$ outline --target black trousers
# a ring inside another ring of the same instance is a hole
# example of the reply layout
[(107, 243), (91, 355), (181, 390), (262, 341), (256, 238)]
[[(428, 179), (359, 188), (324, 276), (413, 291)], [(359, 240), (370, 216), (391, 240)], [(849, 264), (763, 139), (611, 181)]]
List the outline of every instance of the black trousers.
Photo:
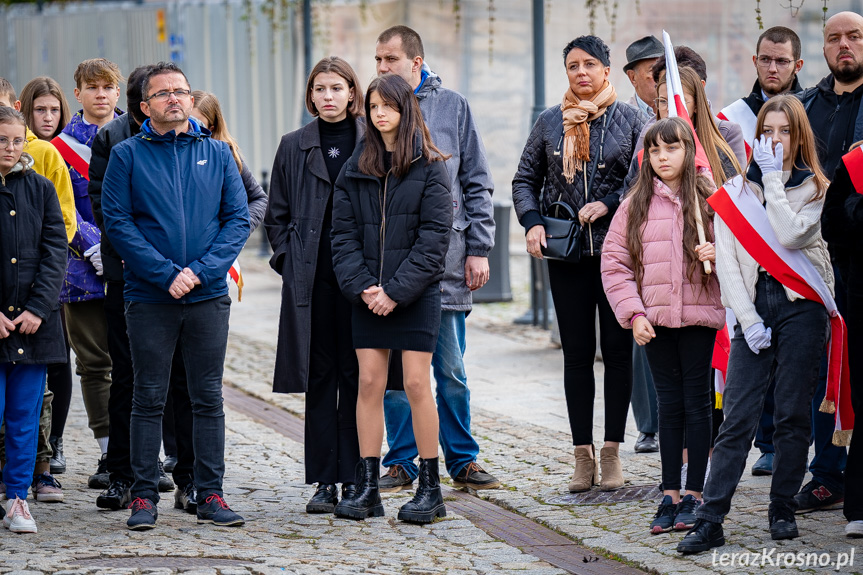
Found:
[(682, 451), (684, 446), (684, 431), (687, 441), (689, 469), (685, 489), (697, 492), (702, 492), (711, 443), (712, 409), (711, 363), (716, 333), (715, 329), (699, 326), (672, 328), (653, 326), (657, 336), (645, 346), (646, 355), (653, 375), (657, 398), (663, 490), (679, 490), (681, 486)]
[(60, 316), (62, 321), (64, 342), (66, 350), (66, 363), (48, 364), (47, 369), (47, 388), (55, 395), (52, 402), (51, 427), (50, 436), (63, 437), (66, 422), (71, 403), (73, 381), (72, 376), (72, 365), (70, 355), (70, 346), (66, 330), (64, 306), (60, 305)]
[(619, 325), (609, 304), (602, 285), (600, 271), (600, 257), (583, 258), (577, 265), (548, 259), (548, 266), (551, 290), (559, 327), (564, 358), (564, 383), (569, 419), (574, 445), (584, 445), (593, 443), (593, 418), (595, 391), (594, 370), (596, 343), (596, 320), (597, 308), (599, 316), (600, 346), (604, 365), (605, 441), (623, 442), (632, 388), (632, 334)]
[[(121, 480), (132, 482), (133, 478), (130, 459), (130, 425), (134, 379), (129, 341), (126, 328), (123, 291), (125, 282), (108, 281), (104, 306), (108, 332), (109, 354), (112, 360), (112, 380), (109, 399), (109, 442), (107, 456), (107, 464), (112, 481)], [(178, 463), (173, 472), (174, 481), (181, 488), (193, 480), (194, 451), (192, 445), (192, 416), (185, 371), (179, 346), (174, 354), (171, 377), (171, 396), (174, 403), (174, 425), (176, 430)]]
[(860, 357), (863, 352), (863, 294), (848, 294), (847, 318), (852, 399), (855, 415), (854, 431), (848, 453), (845, 471), (845, 492), (844, 515), (848, 521), (863, 520), (863, 362)]
[(353, 483), (356, 465), (360, 458), (356, 420), (356, 407), (358, 391), (358, 363), (352, 340), (351, 319), (352, 305), (342, 294), (330, 269), (316, 276), (312, 296), (309, 374), (306, 396), (305, 417), (305, 459), (306, 483)]

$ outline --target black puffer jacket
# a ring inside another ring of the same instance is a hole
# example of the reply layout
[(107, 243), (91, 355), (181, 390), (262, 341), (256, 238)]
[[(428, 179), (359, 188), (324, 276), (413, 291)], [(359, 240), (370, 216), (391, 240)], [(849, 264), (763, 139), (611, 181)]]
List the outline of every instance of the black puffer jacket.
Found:
[(23, 336), (17, 328), (7, 337), (0, 340), (0, 364), (14, 362), (26, 364), (66, 363), (66, 353), (59, 311), (59, 295), (66, 271), (67, 251), (67, 237), (57, 194), (51, 181), (31, 171), (32, 159), (24, 153), (13, 171), (0, 179), (0, 312), (12, 321), (26, 310), (39, 317), (43, 321), (35, 333)]
[(399, 179), (390, 172), (383, 183), (378, 177), (360, 173), (357, 163), (366, 142), (362, 141), (342, 169), (336, 183), (333, 202), (332, 243), (334, 269), (342, 292), (351, 302), (360, 303), (362, 291), (373, 285), (380, 285), (388, 296), (400, 305), (407, 305), (416, 300), (428, 286), (443, 277), (453, 212), (447, 172), (443, 161), (429, 162), (421, 157), (419, 149), (408, 173)]
[[(584, 173), (578, 172), (572, 184), (568, 184), (563, 174), (563, 120), (560, 104), (549, 108), (540, 115), (532, 129), (522, 154), (512, 186), (512, 195), (517, 217), (525, 230), (542, 223), (539, 215), (554, 201), (565, 201), (577, 211), (590, 202), (601, 201), (609, 208), (608, 214), (589, 225), (590, 235), (584, 243), (583, 255), (598, 255), (612, 218), (620, 202), (624, 181), (643, 123), (635, 109), (621, 102), (616, 102), (612, 109), (590, 123), (590, 163), (584, 167), (588, 180), (594, 165), (599, 160), (590, 196), (585, 198)], [(600, 155), (600, 148), (603, 121), (607, 127)]]

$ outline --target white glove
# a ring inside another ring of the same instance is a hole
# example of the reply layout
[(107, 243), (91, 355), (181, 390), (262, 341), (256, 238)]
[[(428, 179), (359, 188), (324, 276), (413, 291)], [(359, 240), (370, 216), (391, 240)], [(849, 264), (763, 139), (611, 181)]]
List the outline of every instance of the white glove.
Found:
[(772, 139), (763, 135), (753, 143), (752, 152), (752, 157), (761, 170), (762, 175), (777, 171), (782, 171), (784, 154), (782, 143), (777, 143), (774, 150), (772, 143)]
[(101, 254), (100, 243), (97, 243), (90, 248), (84, 252), (84, 257), (89, 259), (91, 263), (96, 270), (96, 274), (99, 276), (103, 275), (103, 268)]
[(770, 327), (765, 328), (764, 323), (760, 322), (755, 324), (754, 324), (745, 330), (744, 337), (749, 347), (754, 354), (759, 354), (760, 350), (767, 349), (771, 344), (771, 339), (772, 331)]

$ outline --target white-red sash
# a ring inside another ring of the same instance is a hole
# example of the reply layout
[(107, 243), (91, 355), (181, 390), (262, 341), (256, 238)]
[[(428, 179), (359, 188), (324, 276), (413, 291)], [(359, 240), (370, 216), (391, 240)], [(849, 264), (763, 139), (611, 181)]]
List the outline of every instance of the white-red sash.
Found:
[(65, 133), (61, 133), (50, 141), (58, 150), (66, 163), (72, 167), (84, 178), (89, 182), (89, 165), (91, 157), (91, 150), (89, 146), (81, 143), (71, 135)]
[(741, 128), (745, 143), (747, 158), (751, 156), (751, 150), (755, 136), (757, 117), (749, 106), (743, 99), (739, 99), (721, 110), (717, 117), (722, 120), (730, 121), (738, 124)]
[(829, 344), (828, 382), (826, 395), (822, 410), (829, 410), (830, 404), (835, 407), (836, 423), (833, 439), (834, 444), (848, 444), (854, 423), (854, 414), (850, 394), (850, 376), (848, 368), (847, 329), (828, 287), (814, 266), (801, 250), (787, 248), (780, 243), (769, 222), (766, 211), (754, 193), (744, 184), (743, 177), (739, 175), (729, 181), (709, 198), (708, 202), (746, 251), (772, 276), (785, 286), (807, 299), (823, 303), (830, 315), (831, 334)]

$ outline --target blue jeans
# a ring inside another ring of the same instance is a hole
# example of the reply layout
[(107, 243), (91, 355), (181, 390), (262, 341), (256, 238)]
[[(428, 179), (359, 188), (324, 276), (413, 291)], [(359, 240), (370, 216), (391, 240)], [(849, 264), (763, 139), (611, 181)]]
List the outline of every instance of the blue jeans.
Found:
[(652, 373), (646, 355), (646, 347), (633, 343), (632, 365), (633, 379), (631, 403), (637, 429), (640, 433), (651, 434), (656, 434), (658, 430), (658, 412), (656, 392)]
[(767, 327), (772, 328), (771, 346), (756, 354), (751, 351), (738, 324), (731, 342), (726, 389), (723, 398), (725, 419), (720, 429), (713, 453), (711, 471), (704, 489), (704, 502), (697, 512), (698, 518), (721, 523), (730, 509), (731, 501), (744, 470), (770, 381), (775, 380), (775, 396), (782, 399), (775, 403), (774, 420), (776, 428), (774, 434), (775, 459), (770, 492), (770, 508), (780, 507), (796, 510), (794, 498), (800, 488), (805, 473), (811, 427), (810, 405), (817, 384), (820, 365), (827, 337), (828, 315), (824, 305), (809, 300), (799, 299), (789, 302), (784, 288), (778, 281), (762, 272), (756, 285), (755, 308)]
[(159, 502), (157, 462), (161, 443), (162, 417), (168, 392), (174, 350), (180, 341), (186, 370), (193, 419), (194, 475), (200, 501), (212, 494), (222, 495), (222, 483), (225, 469), (224, 458), (225, 430), (222, 391), (222, 382), (230, 312), (230, 297), (226, 295), (201, 302), (186, 304), (154, 304), (135, 302), (126, 302), (126, 318), (134, 372), (134, 383), (130, 430), (131, 465), (135, 480), (132, 489), (132, 498), (142, 497)]
[(5, 446), (6, 450), (6, 463), (1, 473), (5, 484), (7, 499), (18, 497), (23, 500), (27, 498), (28, 490), (32, 482), (36, 456), (41, 408), (45, 387), (47, 366), (43, 364), (31, 364), (1, 363), (0, 368), (0, 422), (6, 422)]
[[(442, 311), (439, 335), (432, 362), (436, 384), (436, 392), (439, 420), (439, 439), (443, 449), (446, 468), (451, 477), (455, 477), (467, 464), (475, 461), (479, 452), (479, 446), (470, 433), (470, 396), (463, 359), (466, 347), (465, 338), (465, 312), (453, 311)], [(410, 478), (416, 478), (418, 470), (414, 460), (418, 454), (412, 424), (410, 406), (404, 391), (387, 391), (384, 401), (387, 435), (389, 450), (383, 461), (384, 466), (402, 465)]]

